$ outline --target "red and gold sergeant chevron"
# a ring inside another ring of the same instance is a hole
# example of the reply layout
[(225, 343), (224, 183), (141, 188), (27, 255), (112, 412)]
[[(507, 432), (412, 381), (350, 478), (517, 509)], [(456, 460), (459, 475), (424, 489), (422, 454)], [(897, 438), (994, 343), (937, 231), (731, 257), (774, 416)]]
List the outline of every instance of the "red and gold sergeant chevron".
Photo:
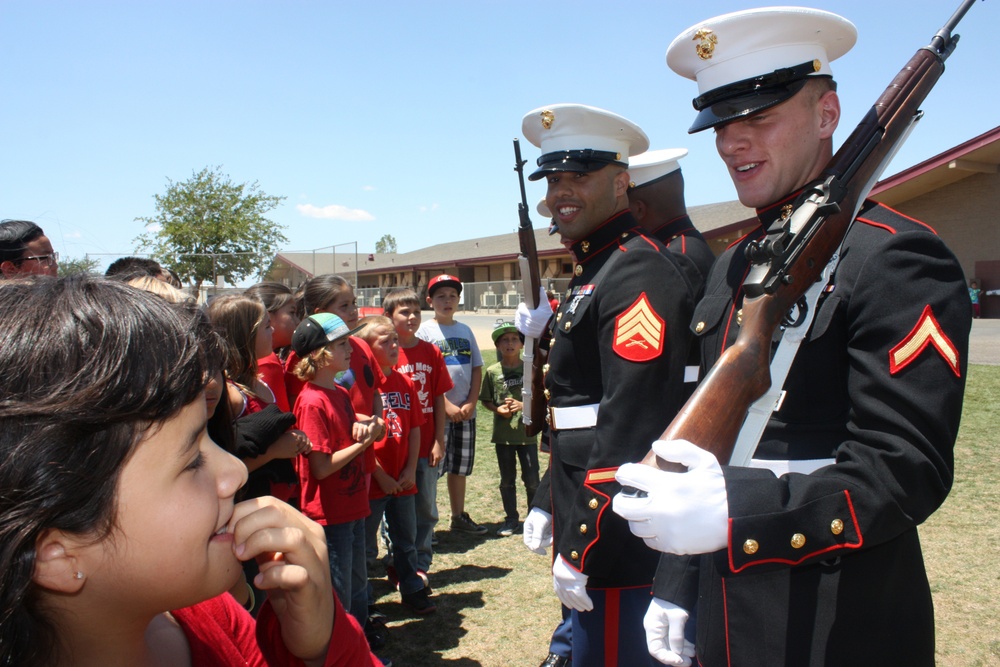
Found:
[(958, 350), (944, 332), (933, 314), (930, 305), (926, 305), (914, 329), (904, 339), (889, 352), (889, 364), (890, 374), (895, 375), (912, 362), (930, 345), (934, 347), (947, 363), (956, 376), (962, 377)]
[(624, 359), (638, 362), (652, 360), (663, 352), (665, 332), (665, 321), (654, 311), (644, 291), (632, 305), (617, 317), (614, 335), (613, 350)]

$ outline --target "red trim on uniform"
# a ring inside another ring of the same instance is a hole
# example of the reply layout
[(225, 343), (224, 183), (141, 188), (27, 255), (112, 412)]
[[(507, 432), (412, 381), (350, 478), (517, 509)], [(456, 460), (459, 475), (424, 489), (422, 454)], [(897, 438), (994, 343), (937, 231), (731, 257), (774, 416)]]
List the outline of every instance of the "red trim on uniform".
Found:
[(846, 543), (835, 545), (816, 551), (805, 554), (799, 559), (795, 560), (777, 558), (765, 559), (749, 562), (738, 569), (735, 565), (733, 557), (734, 548), (732, 542), (732, 519), (730, 519), (729, 556), (729, 568), (735, 574), (755, 565), (771, 563), (790, 565), (797, 565), (807, 560), (823, 554), (844, 549), (859, 549), (863, 544), (863, 538), (857, 516), (851, 499), (849, 489), (844, 491), (851, 521), (858, 536), (857, 543)]
[(888, 225), (881, 223), (876, 222), (869, 219), (859, 217), (855, 219), (859, 222), (875, 227), (883, 229), (891, 234), (895, 234), (896, 230), (892, 227)]
[(926, 228), (937, 236), (936, 230), (926, 223), (922, 221), (902, 213), (895, 209), (882, 203), (878, 203), (878, 207), (884, 208), (899, 216), (911, 221)]
[(618, 667), (618, 653), (620, 614), (620, 591), (616, 589), (608, 589), (605, 594), (604, 660), (605, 667)]
[(933, 345), (957, 377), (961, 377), (960, 359), (958, 350), (944, 332), (928, 304), (924, 309), (916, 324), (909, 334), (898, 344), (889, 351), (889, 369), (891, 375), (895, 375), (919, 357), (929, 344)]
[(608, 494), (602, 493), (592, 486), (585, 482), (583, 485), (597, 495), (605, 499), (605, 501), (598, 512), (597, 517), (594, 522), (594, 533), (593, 538), (584, 549), (583, 554), (580, 555), (578, 570), (582, 573), (584, 569), (584, 565), (586, 557), (590, 549), (598, 542), (600, 535), (600, 526), (601, 520), (607, 508), (611, 506), (610, 497)]
[(729, 620), (727, 595), (726, 586), (726, 579), (723, 577), (721, 581), (723, 601), (724, 625), (724, 633), (726, 650), (727, 666), (731, 667), (731, 655), (729, 629)]
[(655, 242), (649, 238), (644, 234), (638, 231), (638, 229), (634, 229), (630, 231), (632, 231), (640, 238), (644, 240), (655, 250), (659, 251), (659, 248), (656, 242)]

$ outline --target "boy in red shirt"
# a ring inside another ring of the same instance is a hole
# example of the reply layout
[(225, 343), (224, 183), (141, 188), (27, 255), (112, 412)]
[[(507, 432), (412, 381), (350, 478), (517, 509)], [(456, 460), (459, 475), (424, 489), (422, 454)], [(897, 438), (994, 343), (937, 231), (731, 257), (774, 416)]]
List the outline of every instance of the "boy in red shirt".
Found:
[(407, 287), (390, 292), (383, 303), (385, 315), (390, 318), (399, 337), (399, 359), (394, 368), (414, 382), (425, 420), (421, 428), (416, 480), (417, 492), (415, 499), (416, 525), (417, 571), (425, 581), (433, 560), (434, 528), (438, 521), (437, 498), (437, 485), (440, 475), (439, 466), (444, 454), (444, 437), (446, 416), (444, 406), (444, 394), (454, 386), (440, 350), (433, 344), (415, 337), (421, 322), (420, 302), (415, 292)]
[(374, 445), (376, 464), (369, 493), (371, 512), (366, 521), (367, 558), (374, 560), (378, 553), (378, 528), (384, 514), (391, 543), (391, 555), (403, 604), (418, 614), (433, 613), (437, 607), (428, 600), (428, 591), (423, 580), (417, 573), (417, 554), (415, 544), (416, 521), (415, 506), (417, 460), (420, 448), (420, 425), (425, 421), (414, 384), (405, 374), (392, 370), (399, 357), (398, 336), (389, 317), (378, 316), (368, 319), (359, 336), (369, 344), (385, 378), (380, 388), (387, 434)]
[(374, 424), (357, 422), (348, 391), (335, 382), (336, 375), (349, 367), (351, 354), (349, 336), (353, 333), (339, 317), (328, 313), (318, 313), (303, 320), (292, 336), (292, 347), (300, 359), (294, 371), (305, 383), (295, 402), (294, 411), (299, 428), (307, 434), (314, 446), (305, 461), (298, 465), (301, 488), (300, 505), (302, 513), (322, 525), (327, 539), (332, 579), (336, 592), (350, 612), (364, 628), (368, 613), (364, 526), (369, 513), (368, 494), (369, 479), (364, 470), (362, 453), (374, 442), (377, 433)]

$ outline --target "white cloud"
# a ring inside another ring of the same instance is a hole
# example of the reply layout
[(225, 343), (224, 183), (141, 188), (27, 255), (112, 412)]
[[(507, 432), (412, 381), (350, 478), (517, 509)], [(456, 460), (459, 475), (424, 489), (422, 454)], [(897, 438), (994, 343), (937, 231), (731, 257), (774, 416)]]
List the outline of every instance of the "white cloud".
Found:
[(420, 206), (419, 211), (423, 213), (437, 210), (439, 208), (439, 204), (435, 203), (430, 206)]
[(367, 185), (362, 187), (363, 191), (370, 192), (376, 191), (376, 187), (371, 185)]
[(157, 233), (162, 230), (162, 226), (158, 223), (149, 223), (145, 228), (147, 232), (153, 233)]
[(300, 214), (306, 217), (357, 222), (364, 222), (376, 220), (374, 216), (368, 212), (362, 209), (352, 209), (339, 205), (330, 205), (322, 207), (318, 207), (311, 204), (301, 204), (295, 206)]

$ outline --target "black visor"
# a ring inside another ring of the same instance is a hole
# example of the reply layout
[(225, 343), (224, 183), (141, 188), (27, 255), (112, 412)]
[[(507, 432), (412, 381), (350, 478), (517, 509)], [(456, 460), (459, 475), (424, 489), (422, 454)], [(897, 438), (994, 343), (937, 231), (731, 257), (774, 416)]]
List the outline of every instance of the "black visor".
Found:
[(560, 151), (546, 154), (537, 159), (537, 163), (539, 168), (527, 178), (531, 181), (539, 180), (549, 173), (560, 172), (572, 172), (583, 173), (596, 171), (610, 164), (618, 164), (627, 167), (627, 162), (621, 161), (621, 155), (613, 152), (585, 149), (581, 150)]

